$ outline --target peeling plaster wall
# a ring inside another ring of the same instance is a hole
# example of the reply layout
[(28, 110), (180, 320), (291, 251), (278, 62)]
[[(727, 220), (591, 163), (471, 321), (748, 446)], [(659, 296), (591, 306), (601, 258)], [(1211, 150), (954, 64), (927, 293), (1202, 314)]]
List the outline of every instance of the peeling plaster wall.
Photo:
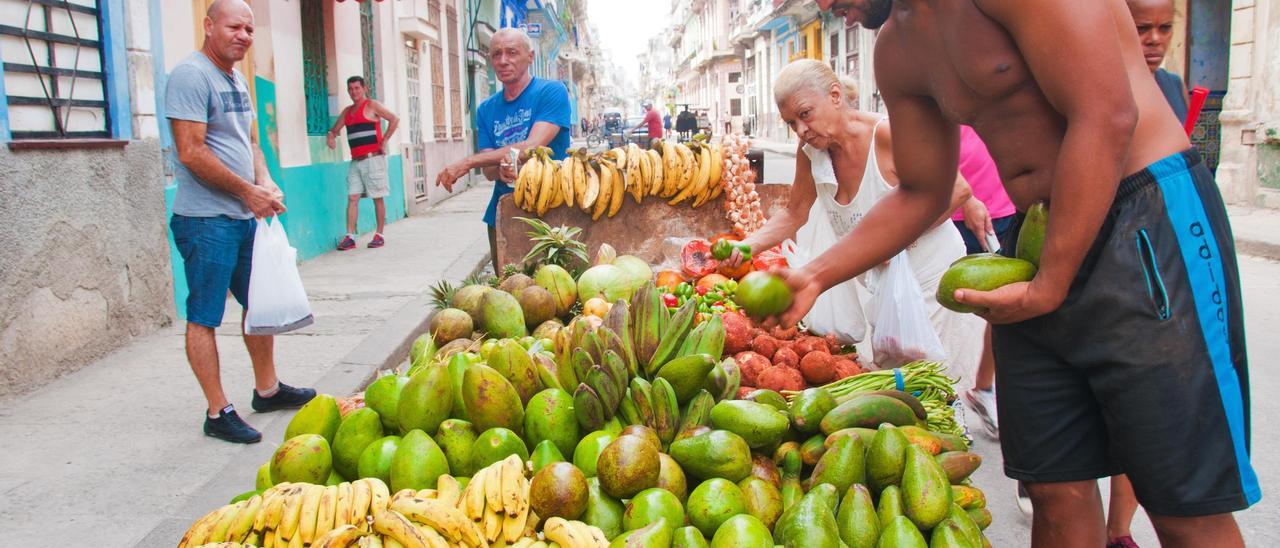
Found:
[(159, 140), (155, 138), (131, 141), (122, 149), (88, 150), (13, 151), (0, 146), (0, 186), (6, 188), (0, 206), (0, 236), (5, 243), (0, 248), (0, 340), (0, 398), (22, 393), (84, 366), (142, 335), (173, 322), (172, 286), (162, 181)]

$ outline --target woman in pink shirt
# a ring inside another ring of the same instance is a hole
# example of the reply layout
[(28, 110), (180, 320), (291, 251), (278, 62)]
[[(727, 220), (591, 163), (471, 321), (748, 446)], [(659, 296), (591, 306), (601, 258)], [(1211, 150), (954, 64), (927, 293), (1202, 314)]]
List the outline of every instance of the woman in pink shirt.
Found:
[(971, 127), (962, 125), (960, 131), (959, 171), (972, 188), (972, 196), (951, 218), (963, 236), (969, 254), (995, 250), (987, 248), (987, 235), (993, 235), (1001, 242), (1014, 223), (1016, 208), (1007, 195), (998, 173), (996, 166), (985, 145)]

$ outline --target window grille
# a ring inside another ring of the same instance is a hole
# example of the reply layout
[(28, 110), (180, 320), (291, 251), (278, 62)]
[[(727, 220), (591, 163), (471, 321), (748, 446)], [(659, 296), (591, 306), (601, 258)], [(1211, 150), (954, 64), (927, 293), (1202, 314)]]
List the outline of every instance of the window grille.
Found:
[(375, 58), (375, 36), (373, 10), (373, 2), (361, 2), (360, 7), (361, 36), (364, 76), (370, 97), (378, 98), (377, 74)]
[(413, 40), (408, 40), (405, 45), (406, 61), (406, 82), (408, 90), (408, 120), (409, 142), (414, 195), (416, 200), (425, 198), (427, 193), (426, 180), (425, 153), (422, 143), (422, 126), (420, 89), (420, 53), (417, 42)]
[(111, 113), (108, 107), (108, 94), (102, 38), (101, 11), (97, 0), (0, 0), (0, 49), (3, 53), (4, 81), (12, 139), (109, 138)]
[(306, 109), (307, 132), (311, 135), (323, 135), (327, 133), (330, 123), (328, 97), (327, 58), (325, 48), (325, 32), (323, 0), (301, 0), (301, 13), (303, 56), (303, 74)]
[(446, 105), (444, 75), (444, 61), (441, 44), (433, 39), (430, 44), (431, 77), (433, 116), (433, 137), (435, 141), (446, 141), (448, 136), (448, 127), (446, 121)]
[(463, 118), (461, 98), (461, 83), (462, 79), (461, 62), (461, 54), (459, 44), (459, 36), (457, 12), (454, 5), (448, 5), (446, 18), (449, 46), (450, 81), (451, 127), (451, 138), (456, 141), (462, 140), (463, 132)]

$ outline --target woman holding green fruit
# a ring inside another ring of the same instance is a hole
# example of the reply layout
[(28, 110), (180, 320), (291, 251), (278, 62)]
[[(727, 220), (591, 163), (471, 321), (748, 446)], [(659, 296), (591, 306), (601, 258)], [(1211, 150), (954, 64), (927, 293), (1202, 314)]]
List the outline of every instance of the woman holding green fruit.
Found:
[[(894, 191), (898, 181), (892, 156), (889, 126), (881, 116), (856, 109), (857, 89), (850, 83), (843, 83), (829, 67), (819, 61), (801, 60), (786, 66), (774, 86), (775, 99), (784, 120), (798, 135), (801, 142), (796, 157), (796, 171), (786, 208), (770, 218), (762, 228), (740, 242), (721, 241), (712, 249), (713, 256), (722, 255), (724, 264), (732, 269), (749, 259), (749, 251), (773, 248), (813, 223), (829, 223), (837, 239), (851, 231), (874, 204)], [(968, 201), (972, 192), (959, 173), (948, 214), (939, 218), (934, 227), (908, 248), (909, 261), (924, 298), (930, 321), (946, 349), (949, 373), (970, 385), (980, 356), (984, 321), (971, 315), (955, 313), (940, 306), (935, 297), (937, 285), (950, 263), (966, 254), (963, 240), (950, 218), (950, 213)], [(874, 296), (885, 270), (885, 265), (858, 278)], [(849, 306), (861, 307), (861, 303), (853, 302)]]

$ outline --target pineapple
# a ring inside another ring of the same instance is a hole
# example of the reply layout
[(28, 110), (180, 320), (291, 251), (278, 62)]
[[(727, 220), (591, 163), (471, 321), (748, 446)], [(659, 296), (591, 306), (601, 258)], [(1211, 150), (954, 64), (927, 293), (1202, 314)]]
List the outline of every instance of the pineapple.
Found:
[(449, 308), (456, 292), (458, 288), (446, 280), (441, 280), (431, 288), (432, 300), (433, 306), (437, 309)]
[(527, 234), (534, 246), (522, 261), (528, 269), (536, 269), (537, 265), (554, 264), (573, 272), (581, 265), (588, 262), (586, 244), (576, 239), (583, 229), (577, 227), (562, 226), (553, 228), (545, 222), (539, 219), (516, 217), (516, 219), (524, 222), (532, 228)]

